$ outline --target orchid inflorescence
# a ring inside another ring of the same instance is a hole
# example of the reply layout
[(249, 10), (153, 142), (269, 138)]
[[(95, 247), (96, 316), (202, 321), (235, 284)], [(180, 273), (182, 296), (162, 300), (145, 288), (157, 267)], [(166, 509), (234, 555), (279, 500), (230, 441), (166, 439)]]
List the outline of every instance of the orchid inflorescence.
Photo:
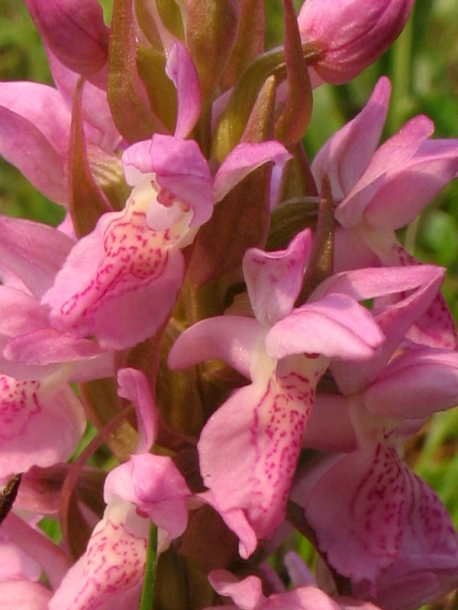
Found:
[[(0, 153), (47, 197), (67, 210), (59, 228), (24, 219), (0, 215), (0, 435), (0, 504), (2, 563), (0, 594), (3, 608), (65, 610), (165, 610), (229, 608), (248, 610), (415, 610), (458, 587), (458, 539), (448, 513), (436, 493), (405, 464), (401, 449), (433, 413), (453, 407), (458, 401), (457, 330), (441, 292), (445, 269), (416, 260), (400, 242), (397, 231), (411, 223), (458, 171), (458, 140), (432, 138), (434, 126), (426, 116), (416, 116), (380, 145), (390, 99), (390, 81), (382, 76), (362, 111), (329, 139), (309, 164), (302, 142), (312, 115), (314, 90), (323, 83), (346, 84), (390, 47), (407, 22), (414, 0), (306, 0), (297, 16), (290, 0), (284, 0), (284, 45), (265, 49), (265, 8), (262, 0), (114, 0), (109, 26), (98, 0), (25, 0), (47, 51), (56, 87), (30, 82), (0, 83)], [(313, 566), (297, 553), (295, 542), (302, 536), (312, 548)]]

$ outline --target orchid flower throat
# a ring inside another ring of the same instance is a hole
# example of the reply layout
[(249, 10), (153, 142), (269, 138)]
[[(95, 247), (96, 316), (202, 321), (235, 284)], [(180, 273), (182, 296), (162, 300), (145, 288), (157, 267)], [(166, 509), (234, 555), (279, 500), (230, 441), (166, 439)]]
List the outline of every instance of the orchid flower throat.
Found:
[[(179, 245), (182, 247), (190, 243), (188, 234), (189, 226), (193, 216), (193, 211), (190, 205), (175, 195), (167, 188), (161, 185), (158, 181), (154, 172), (146, 175), (133, 189), (127, 205), (132, 203), (136, 211), (144, 214), (146, 218), (146, 225), (155, 237), (161, 241), (161, 246), (167, 248)], [(186, 235), (186, 243), (181, 243)], [(196, 233), (193, 231), (192, 239)]]
[(360, 394), (350, 397), (350, 416), (356, 435), (361, 446), (370, 445), (374, 443), (394, 448), (398, 445), (398, 429), (402, 422), (402, 418), (393, 416), (383, 416), (370, 413), (364, 405), (364, 394)]

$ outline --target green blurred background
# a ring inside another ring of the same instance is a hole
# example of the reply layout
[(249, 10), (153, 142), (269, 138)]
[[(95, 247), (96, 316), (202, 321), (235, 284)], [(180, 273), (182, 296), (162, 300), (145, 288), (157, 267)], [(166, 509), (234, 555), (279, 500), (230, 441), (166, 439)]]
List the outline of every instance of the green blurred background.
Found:
[[(436, 124), (435, 137), (458, 137), (458, 0), (417, 0), (410, 22), (394, 46), (377, 62), (351, 83), (337, 87), (323, 86), (316, 91), (312, 125), (305, 141), (310, 159), (331, 134), (356, 114), (366, 102), (378, 77), (383, 74), (388, 75), (393, 83), (392, 102), (384, 138), (394, 133), (408, 118), (421, 113), (427, 114)], [(444, 501), (458, 528), (458, 408), (434, 416), (406, 448), (406, 459), (436, 490)], [(452, 184), (445, 189), (423, 214), (418, 223), (404, 236), (416, 258), (448, 267), (444, 293), (458, 321), (458, 184)], [(22, 0), (0, 0), (0, 79), (52, 82), (40, 40)], [(24, 180), (20, 173), (0, 159), (0, 212), (47, 222), (56, 226), (63, 217), (63, 209), (49, 202)], [(280, 0), (266, 0), (269, 16), (268, 40), (273, 42), (281, 40), (283, 8)], [(458, 608), (457, 601), (450, 597), (439, 607)], [(108, 16), (111, 0), (105, 0), (103, 4)]]

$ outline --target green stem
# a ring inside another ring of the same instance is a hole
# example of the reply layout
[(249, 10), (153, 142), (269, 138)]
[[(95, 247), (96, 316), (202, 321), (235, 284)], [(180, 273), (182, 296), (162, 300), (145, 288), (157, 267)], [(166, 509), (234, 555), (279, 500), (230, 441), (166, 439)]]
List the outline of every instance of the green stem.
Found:
[(157, 560), (157, 527), (152, 523), (150, 527), (145, 570), (144, 580), (139, 610), (153, 610), (155, 583), (155, 579)]
[(411, 80), (412, 70), (412, 47), (414, 31), (412, 18), (407, 24), (404, 30), (394, 44), (391, 50), (391, 67), (392, 83), (393, 87), (387, 124), (387, 128), (390, 135), (396, 132), (404, 122), (410, 101), (412, 84)]

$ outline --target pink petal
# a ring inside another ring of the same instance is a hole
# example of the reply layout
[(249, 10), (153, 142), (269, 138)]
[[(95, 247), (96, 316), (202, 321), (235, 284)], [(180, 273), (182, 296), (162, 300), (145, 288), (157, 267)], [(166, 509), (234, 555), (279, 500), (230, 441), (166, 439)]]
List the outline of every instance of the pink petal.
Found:
[[(314, 368), (309, 368), (310, 376), (298, 369), (285, 366), (283, 373), (272, 376), (266, 386), (262, 383), (254, 383), (238, 390), (212, 415), (203, 429), (198, 446), (201, 471), (205, 485), (212, 491), (217, 509), (224, 520), (234, 511), (243, 510), (249, 523), (259, 539), (271, 537), (284, 518), (286, 501), (300, 450), (302, 435), (313, 399), (316, 380)], [(242, 538), (244, 532), (236, 531), (241, 540), (240, 551), (245, 558), (255, 549), (250, 548), (250, 541)], [(310, 365), (303, 359), (301, 363), (307, 370)], [(227, 520), (229, 526), (234, 524)]]
[(347, 452), (356, 449), (357, 442), (349, 412), (349, 402), (347, 398), (337, 394), (332, 394), (318, 393), (315, 398), (314, 405), (312, 409), (304, 432), (303, 441), (303, 445), (308, 448), (331, 452)]
[(290, 153), (278, 141), (267, 141), (260, 143), (243, 143), (238, 145), (233, 149), (222, 163), (215, 176), (215, 180), (214, 184), (216, 201), (222, 200), (227, 193), (246, 176), (255, 169), (269, 162), (273, 162), (276, 166), (283, 167), (291, 157)]
[(192, 209), (193, 217), (190, 226), (199, 226), (208, 220), (211, 216), (214, 204), (213, 182), (208, 165), (196, 142), (192, 140), (180, 140), (163, 134), (154, 134), (152, 141), (145, 141), (134, 144), (125, 151), (122, 157), (122, 162), (128, 183), (132, 185), (137, 183), (144, 174), (155, 173), (158, 184), (169, 192), (176, 198)]
[[(458, 586), (458, 539), (452, 522), (441, 500), (427, 484), (414, 474), (406, 470), (405, 474), (407, 486), (406, 501), (406, 517), (404, 525), (401, 546), (396, 561), (382, 574), (378, 584), (376, 600), (385, 609), (415, 610), (425, 604), (432, 603)], [(362, 583), (354, 593), (367, 597), (367, 587)]]
[(313, 586), (304, 586), (280, 593), (276, 593), (270, 596), (268, 601), (262, 610), (274, 610), (286, 607), (292, 610), (340, 610), (339, 605), (323, 591)]
[(437, 195), (440, 190), (454, 178), (458, 171), (458, 140), (427, 140), (423, 142), (416, 153), (409, 161), (387, 176), (383, 184), (366, 208), (365, 219), (373, 226), (388, 229), (398, 229), (412, 222), (429, 202)]
[(0, 582), (0, 597), (2, 601), (2, 610), (37, 610), (47, 610), (49, 601), (52, 596), (52, 592), (40, 583), (32, 582), (25, 580), (9, 580)]
[[(45, 378), (52, 376), (62, 370), (62, 363), (55, 364), (41, 365), (31, 364), (19, 362), (15, 362), (3, 357), (0, 357), (0, 372), (4, 375), (25, 381), (41, 381)], [(70, 380), (71, 376), (69, 375), (68, 379)]]
[(118, 349), (132, 346), (153, 335), (162, 323), (172, 307), (182, 283), (184, 263), (181, 251), (167, 248), (166, 235), (157, 235), (147, 227), (145, 212), (137, 211), (132, 206), (119, 213), (108, 213), (102, 216), (93, 232), (79, 241), (70, 254), (63, 268), (57, 276), (54, 285), (43, 297), (43, 302), (51, 306), (51, 322), (57, 329), (74, 331), (80, 336), (95, 335), (101, 347), (111, 349)]
[(380, 260), (375, 252), (370, 249), (370, 245), (365, 242), (357, 228), (346, 229), (337, 225), (335, 232), (334, 239), (334, 246), (333, 269), (336, 274), (340, 273), (344, 271), (360, 269), (367, 267), (375, 267), (380, 266)]
[[(388, 297), (385, 303), (382, 298), (374, 303), (374, 316), (378, 325), (385, 336), (385, 340), (376, 357), (365, 363), (359, 363), (357, 367), (351, 363), (341, 362), (334, 362), (331, 368), (342, 392), (347, 395), (358, 392), (370, 382), (379, 375), (399, 345), (412, 330), (412, 326), (421, 318), (431, 305), (440, 288), (444, 270), (438, 267), (422, 265), (408, 267), (386, 268), (370, 270), (362, 270), (348, 273), (357, 298), (361, 298), (360, 289), (369, 296), (370, 291), (373, 290), (373, 296), (380, 296), (384, 286), (378, 284), (379, 280), (385, 278), (387, 294), (399, 291), (400, 287), (405, 287), (394, 299)], [(340, 283), (344, 276), (339, 278), (335, 276), (335, 288), (345, 289), (344, 285)], [(364, 278), (369, 279), (370, 284), (364, 287)], [(332, 278), (330, 278), (329, 288), (332, 284)], [(373, 276), (372, 281), (370, 277), (371, 271)]]
[[(458, 561), (458, 539), (452, 521), (445, 507), (439, 497), (423, 480), (413, 473), (408, 471), (410, 484), (408, 510), (409, 518), (406, 523), (402, 551), (407, 553), (412, 552), (412, 560), (418, 561), (417, 565), (421, 565), (418, 554), (423, 552), (431, 561), (430, 566), (445, 567), (453, 561), (456, 565)], [(425, 548), (430, 549), (425, 554)]]
[(326, 175), (330, 180), (333, 197), (338, 201), (344, 198), (354, 186), (369, 164), (376, 149), (377, 144), (381, 135), (387, 112), (391, 88), (389, 80), (385, 77), (381, 77), (378, 82), (367, 104), (357, 116), (332, 136), (320, 150), (313, 161), (311, 168), (318, 187)]
[[(25, 333), (8, 341), (3, 352), (4, 358), (10, 362), (12, 366), (9, 370), (16, 370), (15, 376), (23, 379), (29, 366), (31, 372), (35, 368), (35, 379), (40, 379), (48, 375), (47, 371), (52, 364), (61, 369), (65, 363), (73, 363), (68, 372), (70, 381), (81, 381), (111, 376), (114, 370), (113, 355), (100, 348), (96, 343), (90, 340), (76, 338), (51, 328), (45, 328), (40, 330)], [(0, 368), (6, 369), (7, 363), (1, 363)], [(26, 378), (31, 378), (28, 374)]]
[[(327, 279), (316, 289), (312, 295), (313, 300), (325, 295), (330, 295), (341, 292), (358, 300), (377, 299), (374, 314), (383, 331), (388, 335), (404, 336), (414, 321), (425, 312), (436, 296), (442, 283), (445, 271), (443, 268), (431, 265), (413, 265), (401, 267), (391, 267), (361, 269), (334, 275)], [(379, 297), (387, 297), (386, 301)]]
[[(366, 170), (349, 193), (345, 193), (345, 198), (336, 209), (335, 216), (341, 225), (348, 228), (361, 222), (365, 214), (366, 208), (371, 204), (372, 200), (394, 173), (407, 171), (413, 157), (429, 135), (433, 134), (434, 126), (426, 116), (417, 116), (404, 125), (402, 129), (383, 144), (376, 152)], [(400, 219), (406, 218), (402, 207), (398, 205), (394, 210), (396, 220), (400, 213)], [(404, 226), (395, 220), (396, 227)]]
[(251, 303), (258, 322), (263, 326), (268, 327), (285, 317), (290, 313), (299, 294), (302, 285), (306, 259), (311, 249), (311, 231), (307, 229), (296, 236), (290, 244), (287, 250), (274, 252), (266, 252), (253, 248), (249, 249), (243, 258), (243, 271), (246, 282)]
[(118, 395), (132, 402), (136, 410), (139, 437), (136, 452), (141, 453), (148, 452), (151, 448), (157, 435), (158, 417), (157, 411), (146, 376), (139, 370), (125, 368), (119, 370), (117, 376), (118, 386)]
[(68, 554), (65, 552), (49, 538), (35, 525), (38, 520), (35, 514), (30, 523), (17, 516), (14, 511), (10, 511), (7, 515), (3, 523), (3, 527), (14, 544), (27, 553), (27, 555), (41, 566), (52, 588), (56, 590), (70, 566), (70, 560)]
[[(443, 295), (438, 291), (436, 295), (430, 303), (429, 307), (418, 317), (408, 332), (408, 338), (419, 344), (424, 344), (433, 347), (451, 349), (456, 349), (458, 341), (456, 328), (454, 320)], [(383, 264), (397, 264), (403, 266), (426, 266), (418, 261), (407, 252), (396, 241), (393, 237), (392, 241), (384, 252), (380, 252), (380, 258)], [(437, 274), (439, 276), (441, 268), (437, 267)]]
[(48, 326), (47, 318), (48, 316), (48, 308), (40, 306), (35, 297), (30, 294), (9, 286), (0, 285), (0, 337), (8, 338)]
[(74, 243), (74, 241), (59, 231), (46, 225), (23, 219), (0, 216), (0, 258), (3, 264), (16, 274), (33, 294), (39, 298), (51, 286), (57, 272), (63, 264)]
[(214, 570), (209, 574), (209, 579), (212, 585), (220, 595), (231, 597), (236, 604), (233, 608), (244, 610), (278, 610), (282, 609), (293, 610), (339, 610), (340, 606), (335, 603), (328, 595), (316, 587), (312, 586), (298, 587), (291, 590), (272, 594), (267, 598), (263, 595), (261, 579), (256, 576), (249, 576), (239, 581), (231, 574), (223, 570)]
[(2, 559), (0, 567), (0, 583), (9, 580), (21, 580), (38, 581), (41, 575), (42, 569), (39, 563), (35, 561), (10, 540), (6, 533), (5, 528), (2, 528), (0, 539), (0, 548)]
[(291, 354), (298, 354), (302, 353), (319, 354), (331, 358), (355, 360), (362, 360), (372, 357), (383, 340), (383, 335), (368, 311), (347, 295), (335, 293), (326, 296), (316, 301), (310, 302), (292, 311), (290, 315), (276, 323), (268, 332), (266, 338), (266, 352), (273, 358), (279, 359)]
[(431, 291), (431, 286), (437, 291), (443, 279), (445, 272), (443, 268), (432, 265), (418, 265), (406, 267), (391, 267), (353, 270), (349, 272), (344, 272), (331, 276), (321, 284), (314, 292), (312, 296), (313, 300), (335, 293), (343, 293), (357, 300), (365, 300), (408, 291), (416, 289)]
[(382, 374), (365, 392), (364, 401), (368, 410), (375, 414), (408, 417), (425, 417), (435, 412), (455, 406), (458, 402), (458, 352), (422, 348), (406, 352), (396, 359), (383, 370)]
[(122, 163), (125, 176), (128, 185), (133, 186), (137, 185), (142, 180), (143, 176), (154, 172), (153, 158), (151, 152), (152, 144), (151, 140), (145, 140), (131, 145), (123, 152), (122, 159)]
[(115, 607), (125, 610), (138, 607), (143, 579), (149, 526), (149, 520), (137, 516), (130, 504), (119, 501), (106, 508), (104, 517), (95, 528), (90, 538), (86, 552), (69, 571), (50, 601), (49, 610), (111, 610)]
[(406, 482), (404, 467), (393, 449), (379, 445), (354, 451), (340, 460), (325, 473), (311, 491), (305, 504), (305, 516), (317, 535), (321, 551), (325, 552), (330, 563), (339, 573), (357, 582), (365, 579), (374, 584), (383, 572), (393, 564), (400, 550), (406, 508), (405, 504)]
[(238, 608), (249, 610), (254, 610), (260, 607), (266, 599), (263, 594), (261, 580), (256, 576), (249, 576), (240, 581), (228, 571), (224, 570), (213, 570), (209, 575), (209, 580), (214, 589), (222, 596), (231, 597)]
[(183, 533), (187, 524), (187, 508), (186, 501), (192, 495), (182, 475), (169, 457), (144, 453), (132, 455), (129, 461), (117, 467), (109, 473), (105, 483), (104, 496), (106, 502), (111, 503), (116, 496), (135, 505), (142, 515), (147, 515), (158, 526), (167, 531), (167, 540), (175, 539)]
[(66, 162), (71, 118), (70, 105), (66, 104), (59, 91), (45, 84), (24, 81), (0, 82), (0, 106), (23, 118), (36, 128), (59, 156), (62, 164)]
[(201, 97), (200, 86), (197, 71), (190, 55), (185, 46), (176, 40), (168, 50), (167, 58), (166, 71), (167, 75), (173, 82), (177, 90), (178, 98), (178, 114), (174, 137), (179, 139), (186, 138), (194, 127), (199, 117), (201, 108)]
[[(84, 129), (87, 142), (90, 147), (97, 147), (109, 153), (117, 148), (122, 139), (114, 123), (107, 98), (107, 92), (89, 82), (85, 82), (82, 95), (82, 110), (84, 121)], [(53, 77), (59, 92), (69, 109), (71, 107), (76, 86), (80, 75), (64, 66), (47, 48), (49, 62)]]
[(7, 478), (19, 472), (25, 472), (35, 465), (45, 467), (68, 459), (75, 449), (85, 429), (86, 418), (81, 404), (71, 389), (65, 386), (57, 390), (47, 389), (46, 384), (38, 381), (21, 381), (2, 375), (0, 379), (0, 427), (1, 433), (0, 478)]
[(0, 155), (13, 165), (41, 192), (50, 199), (58, 203), (65, 204), (68, 199), (67, 185), (63, 160), (59, 153), (55, 150), (41, 132), (27, 119), (5, 108), (0, 107)]
[(193, 325), (178, 337), (169, 353), (168, 364), (174, 370), (181, 370), (198, 363), (210, 359), (221, 359), (225, 361), (247, 378), (251, 378), (251, 362), (253, 349), (260, 336), (262, 330), (258, 322), (253, 318), (229, 315), (205, 319)]

